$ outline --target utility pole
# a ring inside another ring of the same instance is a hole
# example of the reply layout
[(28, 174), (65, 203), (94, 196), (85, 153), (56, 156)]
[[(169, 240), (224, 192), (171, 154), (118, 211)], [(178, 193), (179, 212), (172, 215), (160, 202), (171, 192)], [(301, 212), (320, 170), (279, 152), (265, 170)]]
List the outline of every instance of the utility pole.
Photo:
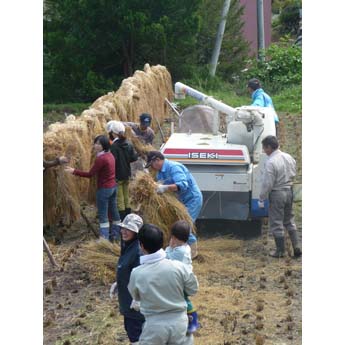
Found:
[(259, 61), (263, 62), (265, 59), (265, 53), (264, 51), (265, 47), (265, 43), (264, 36), (265, 38), (264, 31), (264, 8), (263, 1), (265, 0), (257, 0), (257, 18), (258, 48), (258, 57)]
[(231, 0), (225, 0), (223, 6), (221, 17), (221, 20), (219, 25), (215, 44), (214, 49), (212, 55), (210, 66), (210, 74), (211, 76), (215, 76), (217, 65), (221, 47), (223, 37), (226, 23), (227, 16), (229, 11)]

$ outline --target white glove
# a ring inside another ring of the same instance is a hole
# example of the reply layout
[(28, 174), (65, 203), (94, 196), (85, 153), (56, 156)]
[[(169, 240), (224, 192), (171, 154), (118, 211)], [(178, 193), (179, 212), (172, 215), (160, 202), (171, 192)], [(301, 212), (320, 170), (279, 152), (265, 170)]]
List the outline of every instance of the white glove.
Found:
[(166, 192), (168, 190), (169, 186), (167, 185), (165, 185), (159, 184), (156, 189), (156, 191), (158, 194), (162, 194)]
[(118, 291), (117, 282), (114, 282), (111, 286), (109, 293), (111, 299), (113, 299), (115, 295), (119, 294), (118, 293)]
[(264, 205), (264, 201), (260, 200), (258, 200), (258, 207), (260, 208), (264, 208), (265, 206)]
[(130, 308), (135, 310), (136, 311), (140, 311), (140, 302), (133, 299), (131, 304), (130, 307)]

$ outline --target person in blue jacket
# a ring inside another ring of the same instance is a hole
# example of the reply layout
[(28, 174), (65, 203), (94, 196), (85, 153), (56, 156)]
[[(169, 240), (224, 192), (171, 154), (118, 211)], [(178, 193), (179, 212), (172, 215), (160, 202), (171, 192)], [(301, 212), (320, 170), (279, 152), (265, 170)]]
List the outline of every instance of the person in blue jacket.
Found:
[(140, 313), (138, 303), (132, 299), (127, 287), (129, 282), (131, 273), (134, 268), (140, 265), (140, 260), (141, 252), (138, 238), (137, 236), (139, 231), (143, 224), (143, 221), (141, 217), (135, 214), (131, 213), (124, 218), (123, 222), (119, 224), (121, 231), (122, 240), (121, 243), (121, 254), (119, 258), (117, 268), (116, 281), (112, 286), (110, 290), (110, 297), (113, 297), (116, 292), (118, 294), (119, 308), (120, 312), (124, 317), (124, 325), (126, 332), (131, 344), (139, 344), (139, 338), (141, 334), (144, 321), (145, 321), (144, 316)]
[[(146, 168), (151, 167), (158, 172), (156, 179), (160, 183), (157, 188), (157, 193), (161, 194), (168, 191), (176, 192), (179, 200), (185, 205), (191, 218), (195, 222), (201, 210), (203, 201), (202, 194), (194, 178), (187, 168), (181, 163), (166, 159), (162, 153), (158, 151), (150, 151), (147, 155), (147, 161)], [(190, 245), (193, 259), (197, 256), (197, 240), (194, 234), (191, 231), (187, 243)]]
[[(247, 85), (248, 92), (251, 94), (252, 102), (251, 106), (269, 107), (274, 108), (274, 106), (271, 97), (266, 93), (264, 91), (261, 86), (261, 84), (259, 80), (255, 78), (251, 79), (250, 79)], [(276, 113), (275, 116), (275, 120), (276, 126), (279, 122), (279, 119)]]

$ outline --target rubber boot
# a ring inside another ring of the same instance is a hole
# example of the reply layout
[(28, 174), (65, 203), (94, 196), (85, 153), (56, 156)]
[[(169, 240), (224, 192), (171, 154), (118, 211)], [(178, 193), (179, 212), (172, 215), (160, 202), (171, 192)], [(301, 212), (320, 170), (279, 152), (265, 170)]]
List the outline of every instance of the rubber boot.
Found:
[(130, 214), (132, 210), (130, 209), (132, 208), (126, 208), (125, 211), (125, 215), (126, 215)]
[(105, 238), (103, 239), (109, 240), (109, 227), (100, 227), (100, 238)]
[(198, 316), (196, 311), (195, 311), (191, 313), (186, 314), (188, 315), (188, 320), (189, 320), (188, 324), (187, 333), (188, 334), (194, 333), (200, 326), (200, 324), (198, 322)]
[(289, 231), (289, 234), (290, 238), (294, 251), (294, 257), (296, 258), (301, 256), (302, 254), (302, 252), (298, 244), (297, 230), (294, 231)]
[(125, 210), (121, 210), (123, 211), (119, 211), (121, 221), (123, 221), (126, 215), (127, 215)]
[(110, 238), (111, 236), (111, 241), (120, 241), (121, 236), (120, 235), (120, 226), (118, 224), (121, 222), (119, 221), (113, 221), (111, 225), (111, 229), (110, 231), (111, 233)]
[(269, 256), (277, 258), (284, 257), (285, 249), (285, 244), (284, 237), (274, 237), (275, 242), (276, 246), (276, 250), (271, 252), (270, 252)]

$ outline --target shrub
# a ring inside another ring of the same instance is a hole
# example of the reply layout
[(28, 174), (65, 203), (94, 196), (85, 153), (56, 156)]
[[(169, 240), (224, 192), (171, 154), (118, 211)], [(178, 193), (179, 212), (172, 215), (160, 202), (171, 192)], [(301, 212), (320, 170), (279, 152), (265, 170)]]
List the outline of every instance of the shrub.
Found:
[(281, 34), (285, 34), (289, 33), (293, 34), (297, 34), (299, 27), (300, 19), (300, 15), (299, 11), (300, 11), (302, 5), (300, 0), (290, 0), (285, 3), (283, 7), (279, 16), (279, 31)]
[(272, 91), (278, 91), (284, 88), (285, 86), (294, 85), (301, 83), (302, 77), (302, 52), (300, 47), (292, 46), (280, 46), (273, 43), (266, 52), (266, 62), (260, 62), (253, 59), (250, 62), (252, 66), (246, 73), (247, 79), (253, 78), (257, 78), (264, 84), (266, 88)]

